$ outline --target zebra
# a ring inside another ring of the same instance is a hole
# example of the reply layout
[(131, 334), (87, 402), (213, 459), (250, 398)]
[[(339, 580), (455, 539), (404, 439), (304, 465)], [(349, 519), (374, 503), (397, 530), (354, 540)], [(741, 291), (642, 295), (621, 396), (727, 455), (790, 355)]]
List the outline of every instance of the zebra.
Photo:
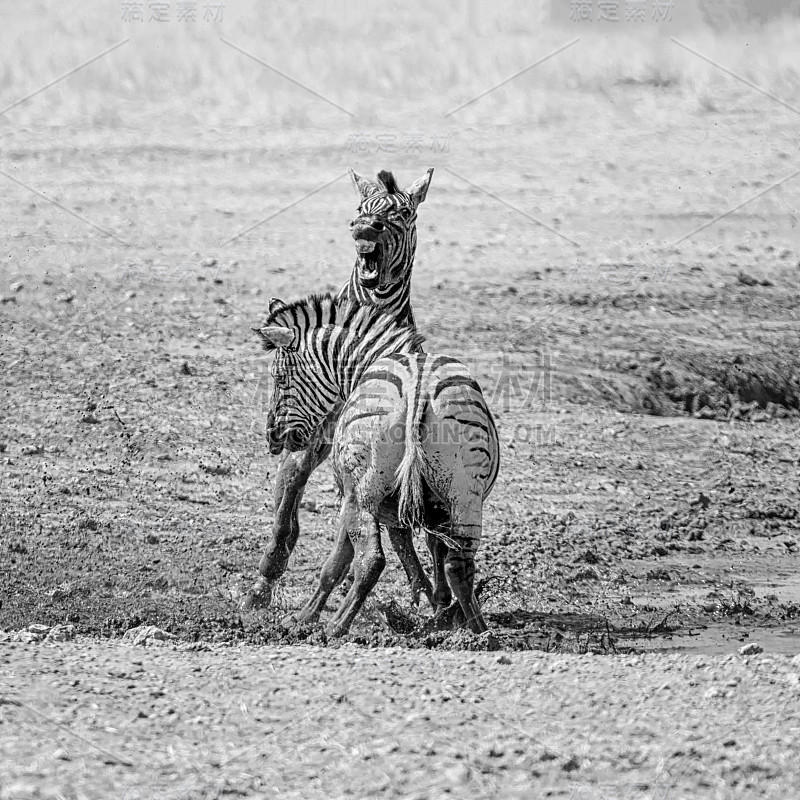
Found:
[(339, 305), (331, 295), (314, 295), (276, 308), (260, 331), (266, 351), (275, 351), (273, 392), (267, 419), (270, 451), (302, 451), (331, 412), (343, 399), (333, 441), (333, 468), (342, 499), (337, 540), (323, 567), (313, 595), (294, 618), (298, 622), (316, 622), (331, 592), (344, 578), (355, 554), (355, 580), (327, 628), (329, 636), (344, 635), (385, 567), (379, 525), (426, 528), (437, 544), (433, 549), (435, 614), (444, 615), (454, 594), (464, 622), (477, 634), (488, 629), (474, 593), (474, 558), (482, 534), (482, 507), (495, 483), (499, 468), (499, 447), (496, 426), (478, 383), (455, 357), (422, 352), (422, 339), (414, 327), (400, 324), (395, 316), (371, 305)]
[[(393, 174), (384, 170), (379, 172), (376, 182), (360, 176), (350, 169), (350, 178), (359, 198), (358, 214), (349, 225), (356, 250), (356, 260), (349, 279), (342, 287), (336, 297), (337, 304), (367, 305), (379, 308), (402, 324), (413, 326), (414, 320), (410, 300), (410, 284), (417, 241), (416, 226), (417, 209), (426, 198), (433, 172), (432, 168), (401, 192)], [(340, 408), (334, 406), (302, 450), (283, 452), (275, 483), (273, 528), (271, 538), (259, 563), (260, 576), (241, 602), (242, 610), (248, 610), (268, 606), (271, 601), (271, 585), (283, 575), (299, 536), (298, 510), (309, 476), (329, 456), (333, 433)], [(423, 593), (431, 599), (431, 588), (414, 550), (410, 530), (392, 527), (390, 537), (409, 578), (415, 600)], [(272, 299), (269, 306), (270, 314), (283, 305), (280, 300)]]

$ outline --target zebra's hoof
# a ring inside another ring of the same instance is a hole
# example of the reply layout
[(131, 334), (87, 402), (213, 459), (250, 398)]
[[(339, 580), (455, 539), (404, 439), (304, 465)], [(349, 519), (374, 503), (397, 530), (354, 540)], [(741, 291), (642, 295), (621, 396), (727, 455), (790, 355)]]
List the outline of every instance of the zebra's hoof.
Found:
[(464, 624), (465, 620), (463, 613), (458, 602), (453, 602), (450, 606), (438, 609), (432, 620), (434, 630), (454, 630), (460, 627)]
[(280, 622), (280, 627), (287, 631), (291, 630), (297, 626), (299, 621), (298, 620), (294, 613), (290, 613), (284, 616)]
[(272, 588), (270, 584), (263, 579), (259, 579), (253, 586), (244, 596), (240, 602), (239, 607), (242, 612), (249, 612), (267, 608), (271, 605), (272, 593)]
[(330, 623), (325, 629), (326, 637), (329, 639), (334, 639), (343, 636), (347, 633), (347, 628), (339, 624), (334, 623)]

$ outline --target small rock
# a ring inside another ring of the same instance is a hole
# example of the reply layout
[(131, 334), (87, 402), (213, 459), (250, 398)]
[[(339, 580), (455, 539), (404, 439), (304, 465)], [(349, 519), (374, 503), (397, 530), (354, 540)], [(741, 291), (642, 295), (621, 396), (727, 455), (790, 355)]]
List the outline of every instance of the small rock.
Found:
[(145, 542), (148, 544), (157, 544), (160, 542), (160, 538), (157, 534), (153, 533), (148, 533), (145, 538)]
[(750, 642), (739, 649), (739, 654), (745, 656), (754, 655), (763, 652), (763, 648), (758, 644), (754, 642)]
[(153, 644), (163, 644), (175, 639), (175, 636), (153, 625), (145, 625), (130, 629), (122, 636), (122, 642), (136, 646), (145, 646)]
[(80, 418), (80, 422), (86, 424), (99, 424), (100, 420), (92, 413), (89, 413), (84, 415)]
[(449, 784), (464, 784), (469, 782), (471, 778), (471, 770), (468, 764), (459, 764), (448, 769), (444, 773), (444, 777), (448, 785)]
[(189, 362), (184, 361), (181, 367), (181, 374), (190, 376), (194, 374), (191, 368), (188, 363)]
[(0, 295), (0, 304), (16, 303), (17, 299), (14, 295)]
[(22, 643), (29, 643), (41, 641), (42, 637), (30, 631), (23, 630), (17, 632), (14, 636), (14, 641)]
[(75, 298), (75, 293), (67, 293), (60, 295), (56, 298), (58, 302), (67, 303), (72, 303)]
[(211, 465), (201, 462), (198, 467), (209, 474), (219, 476), (226, 476), (230, 474), (231, 470), (231, 466), (222, 464)]
[(746, 286), (754, 286), (758, 285), (759, 281), (757, 279), (742, 271), (740, 271), (737, 276), (738, 282)]
[(66, 641), (74, 639), (76, 633), (75, 626), (71, 624), (59, 624), (50, 629), (50, 630), (45, 638), (46, 641), (53, 642), (57, 642)]
[(200, 266), (204, 268), (212, 268), (218, 265), (217, 259), (213, 258), (208, 258), (201, 261)]
[(562, 771), (569, 772), (575, 771), (580, 768), (580, 763), (577, 758), (573, 754), (561, 767)]
[(317, 504), (314, 500), (305, 500), (301, 502), (301, 508), (306, 510), (312, 513), (318, 513), (318, 509)]
[(18, 293), (22, 291), (24, 287), (24, 284), (20, 282), (15, 282), (10, 285), (10, 290), (15, 293)]
[(27, 630), (37, 635), (41, 636), (45, 636), (50, 632), (51, 627), (47, 625), (36, 623), (28, 625)]
[(499, 656), (496, 660), (497, 663), (503, 665), (508, 665), (512, 664), (512, 659), (507, 655), (504, 654)]

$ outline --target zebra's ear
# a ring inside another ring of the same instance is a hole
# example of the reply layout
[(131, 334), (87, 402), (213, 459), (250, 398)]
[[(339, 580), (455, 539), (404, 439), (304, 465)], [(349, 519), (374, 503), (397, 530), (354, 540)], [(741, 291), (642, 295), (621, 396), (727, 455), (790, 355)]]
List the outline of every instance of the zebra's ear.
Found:
[(285, 305), (283, 301), (276, 297), (272, 297), (269, 301), (268, 309), (270, 314), (274, 314), (281, 308)]
[(432, 176), (434, 169), (430, 167), (424, 176), (423, 176), (410, 185), (405, 191), (410, 197), (415, 207), (425, 200)]
[(381, 191), (381, 188), (377, 184), (370, 180), (362, 177), (355, 173), (352, 169), (348, 169), (353, 185), (362, 200), (363, 200)]
[(264, 340), (265, 347), (282, 348), (290, 347), (294, 340), (294, 332), (288, 328), (278, 326), (260, 327), (259, 332)]

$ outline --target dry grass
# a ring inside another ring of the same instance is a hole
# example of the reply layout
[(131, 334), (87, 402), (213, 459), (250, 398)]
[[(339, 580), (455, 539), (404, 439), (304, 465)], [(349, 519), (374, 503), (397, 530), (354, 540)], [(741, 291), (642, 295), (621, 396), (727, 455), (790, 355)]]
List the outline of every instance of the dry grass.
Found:
[[(85, 125), (111, 129), (150, 127), (155, 119), (174, 140), (189, 125), (324, 128), (379, 126), (406, 129), (426, 125), (444, 128), (476, 120), (500, 123), (525, 119), (544, 124), (571, 98), (583, 102), (588, 94), (608, 92), (617, 83), (643, 84), (687, 93), (705, 109), (712, 109), (716, 88), (728, 85), (732, 78), (670, 41), (671, 35), (775, 94), (791, 98), (800, 84), (795, 54), (799, 22), (775, 21), (758, 29), (715, 32), (705, 25), (697, 8), (684, 3), (675, 8), (672, 25), (647, 21), (635, 29), (624, 24), (570, 23), (562, 12), (555, 21), (548, 2), (515, 1), (491, 7), (466, 0), (439, 8), (418, 1), (382, 6), (364, 2), (271, 3), (268, 10), (249, 0), (226, 0), (222, 23), (203, 20), (205, 2), (198, 2), (196, 22), (178, 22), (174, 2), (167, 22), (148, 21), (149, 4), (144, 3), (144, 22), (123, 22), (123, 2), (64, 2), (56, 9), (42, 2), (2, 6), (0, 88), (2, 106), (9, 105), (121, 40), (130, 39), (126, 45), (7, 113), (0, 126)], [(581, 41), (451, 118), (444, 114), (578, 36)], [(353, 113), (351, 118), (220, 41), (220, 35)]]

